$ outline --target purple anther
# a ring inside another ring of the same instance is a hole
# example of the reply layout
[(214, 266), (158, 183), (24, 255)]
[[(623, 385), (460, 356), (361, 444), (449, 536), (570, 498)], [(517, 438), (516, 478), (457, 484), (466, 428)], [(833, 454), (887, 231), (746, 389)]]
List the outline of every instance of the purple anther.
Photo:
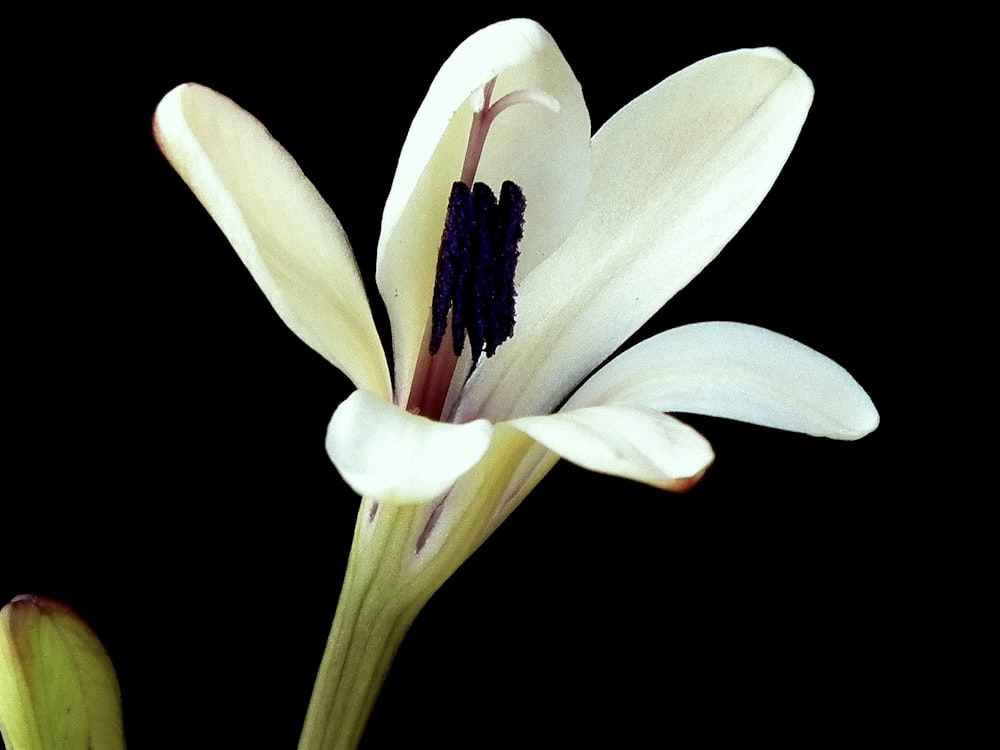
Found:
[(471, 265), (464, 303), (467, 307), (465, 319), (473, 361), (477, 360), (487, 344), (487, 340), (495, 279), (494, 266), (497, 220), (497, 199), (492, 190), (484, 183), (475, 183), (473, 187), (473, 202), (475, 214), (475, 223), (470, 250)]
[(525, 203), (523, 193), (517, 185), (508, 181), (503, 184), (499, 202), (490, 188), (482, 183), (475, 183), (471, 191), (461, 181), (454, 184), (449, 202), (439, 256), (432, 306), (431, 353), (436, 354), (444, 338), (450, 310), (454, 354), (460, 355), (467, 334), (474, 363), (485, 350), (488, 357), (494, 354), (499, 344), (511, 336), (514, 323), (514, 281), (519, 243), (522, 237)]
[(455, 287), (470, 241), (469, 237), (474, 217), (471, 194), (467, 186), (461, 182), (454, 182), (450, 195), (438, 259), (432, 305), (432, 327), (430, 341), (430, 352), (436, 354), (443, 340), (447, 324), (448, 311), (452, 306), (456, 291)]
[(490, 342), (487, 347), (487, 356), (492, 356), (497, 346), (513, 334), (515, 311), (515, 293), (514, 279), (519, 252), (518, 247), (523, 235), (524, 214), (526, 205), (523, 192), (514, 182), (506, 181), (502, 185), (497, 212), (497, 238), (495, 247), (494, 276), (496, 283), (490, 325), (491, 329)]

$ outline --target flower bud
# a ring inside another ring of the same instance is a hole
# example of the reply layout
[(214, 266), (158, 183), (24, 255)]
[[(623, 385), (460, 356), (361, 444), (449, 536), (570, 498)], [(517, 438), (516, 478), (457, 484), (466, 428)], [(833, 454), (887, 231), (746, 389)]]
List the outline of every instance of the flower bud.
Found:
[(110, 658), (97, 637), (75, 611), (61, 602), (33, 595), (19, 595), (0, 610), (0, 733), (8, 750), (125, 750), (119, 688)]

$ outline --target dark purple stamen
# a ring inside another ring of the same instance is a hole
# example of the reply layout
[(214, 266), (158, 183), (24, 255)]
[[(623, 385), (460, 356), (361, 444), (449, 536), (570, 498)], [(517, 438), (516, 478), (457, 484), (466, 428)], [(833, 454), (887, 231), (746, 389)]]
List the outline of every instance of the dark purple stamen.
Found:
[(513, 281), (519, 254), (518, 247), (523, 235), (523, 219), (526, 206), (523, 191), (513, 182), (505, 181), (502, 186), (498, 206), (498, 228), (495, 259), (495, 272), (498, 277), (511, 279), (511, 284), (498, 287), (494, 301), (491, 322), (492, 327), (491, 340), (496, 342), (491, 348), (487, 347), (487, 356), (492, 356), (497, 345), (513, 334), (515, 306), (514, 300), (515, 292)]
[[(463, 266), (467, 265), (467, 250), (474, 217), (471, 193), (465, 183), (457, 182), (453, 186), (449, 200), (438, 260), (432, 306), (432, 328), (430, 342), (430, 349), (433, 354), (437, 352), (443, 340), (447, 324), (447, 314), (453, 303), (453, 297), (464, 273)], [(461, 309), (454, 314), (461, 320)]]
[(474, 363), (484, 351), (490, 358), (500, 344), (512, 335), (514, 323), (514, 281), (519, 243), (522, 237), (525, 202), (523, 192), (514, 182), (506, 181), (502, 185), (499, 203), (490, 188), (482, 183), (475, 183), (471, 191), (462, 181), (454, 183), (449, 201), (439, 255), (432, 307), (431, 353), (436, 354), (444, 338), (449, 309), (451, 313), (453, 352), (459, 356), (468, 335)]

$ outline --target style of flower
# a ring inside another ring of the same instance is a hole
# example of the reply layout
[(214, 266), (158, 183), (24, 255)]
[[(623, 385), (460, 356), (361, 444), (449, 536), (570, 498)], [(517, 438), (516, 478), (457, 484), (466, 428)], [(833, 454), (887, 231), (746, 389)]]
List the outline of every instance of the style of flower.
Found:
[[(394, 378), (390, 374), (352, 251), (336, 217), (292, 159), (254, 118), (222, 95), (192, 83), (173, 90), (159, 105), (153, 126), (163, 152), (218, 223), (280, 316), (296, 334), (348, 376), (358, 389), (335, 412), (328, 431), (327, 450), (346, 482), (363, 496), (347, 577), (300, 747), (353, 747), (397, 646), (424, 602), (521, 501), (561, 456), (584, 467), (676, 491), (692, 487), (714, 458), (707, 440), (667, 412), (701, 413), (837, 439), (858, 439), (875, 428), (879, 417), (869, 397), (842, 367), (803, 345), (760, 327), (724, 322), (689, 325), (659, 334), (600, 365), (721, 250), (760, 204), (790, 153), (812, 100), (812, 84), (802, 71), (775, 49), (741, 50), (708, 58), (672, 76), (622, 109), (593, 136), (579, 84), (549, 34), (530, 20), (513, 20), (485, 28), (461, 44), (438, 73), (408, 132), (384, 211), (375, 275), (391, 324)], [(515, 246), (516, 317), (510, 338), (459, 347), (464, 321), (483, 305), (442, 298), (439, 262), (454, 239), (445, 223), (472, 226), (448, 196), (510, 181), (523, 195), (522, 213), (507, 221), (524, 235)], [(455, 346), (440, 345), (444, 326), (454, 326)], [(362, 646), (350, 636), (361, 628), (370, 635)]]

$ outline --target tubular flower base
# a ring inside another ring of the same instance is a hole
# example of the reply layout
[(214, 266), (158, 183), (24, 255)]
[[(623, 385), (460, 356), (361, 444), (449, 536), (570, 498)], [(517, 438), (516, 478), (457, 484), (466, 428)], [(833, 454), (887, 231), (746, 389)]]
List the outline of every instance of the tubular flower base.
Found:
[[(163, 152), (215, 219), (281, 317), (297, 335), (347, 375), (358, 389), (332, 415), (326, 446), (335, 466), (362, 499), (344, 588), (299, 748), (354, 748), (397, 647), (425, 601), (524, 498), (561, 456), (586, 468), (673, 490), (689, 489), (714, 460), (710, 445), (697, 432), (664, 412), (702, 413), (838, 439), (858, 439), (878, 426), (873, 402), (843, 367), (780, 334), (738, 323), (704, 323), (671, 329), (600, 365), (715, 256), (757, 208), (788, 157), (812, 100), (812, 84), (802, 71), (775, 49), (740, 50), (708, 58), (672, 76), (622, 109), (593, 136), (579, 84), (549, 34), (530, 20), (512, 20), (485, 28), (461, 44), (438, 73), (409, 130), (385, 207), (375, 277), (391, 323), (394, 371), (391, 378), (354, 257), (338, 220), (291, 158), (259, 122), (227, 98), (197, 84), (180, 86), (165, 97), (155, 115), (154, 133)], [(449, 326), (453, 344), (439, 345)]]

